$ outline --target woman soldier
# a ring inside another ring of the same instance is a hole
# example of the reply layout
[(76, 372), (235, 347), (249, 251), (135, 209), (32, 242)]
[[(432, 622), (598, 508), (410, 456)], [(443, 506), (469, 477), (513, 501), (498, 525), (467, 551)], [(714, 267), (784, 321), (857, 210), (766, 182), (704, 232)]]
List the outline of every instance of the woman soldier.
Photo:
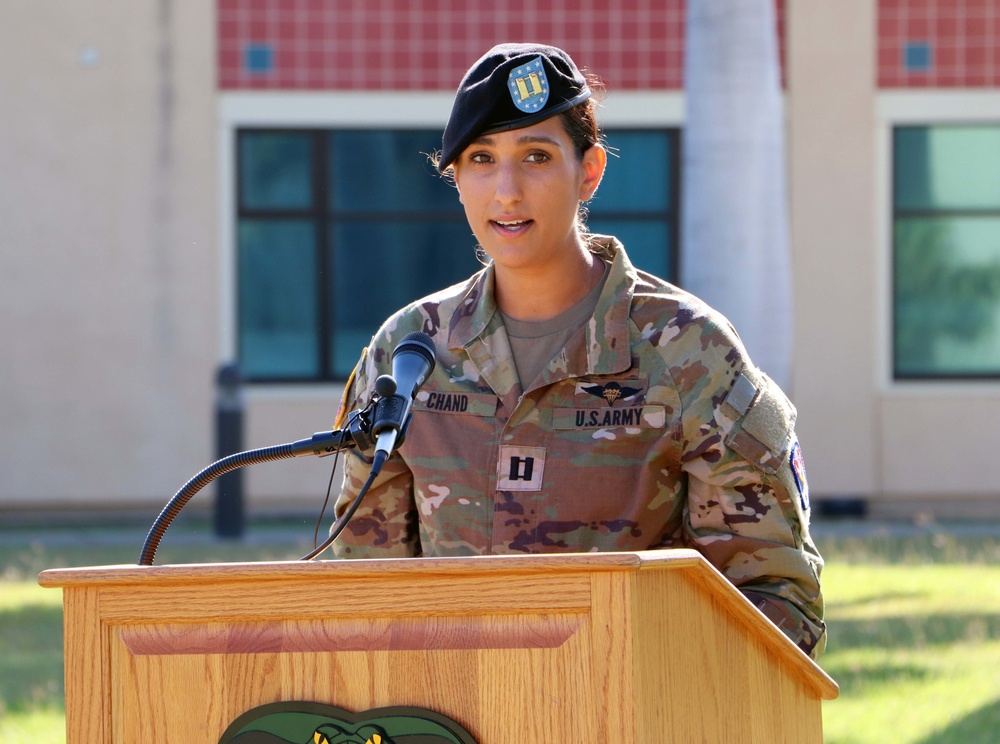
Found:
[[(469, 70), (459, 87), (436, 166), (452, 180), (488, 266), (465, 281), (402, 308), (382, 326), (363, 355), (346, 393), (342, 412), (365, 406), (380, 375), (391, 373), (391, 352), (405, 335), (419, 330), (433, 338), (438, 362), (417, 396), (405, 444), (390, 457), (334, 548), (340, 557), (390, 557), (641, 550), (676, 547), (695, 547), (808, 654), (819, 656), (825, 645), (820, 573), (823, 563), (808, 533), (808, 490), (790, 402), (772, 381), (754, 366), (729, 322), (694, 296), (633, 267), (617, 238), (587, 234), (579, 215), (600, 184), (607, 158), (596, 123), (592, 86), (562, 49), (532, 44), (503, 44), (492, 49)], [(348, 453), (338, 515), (344, 512), (367, 480), (371, 466), (361, 453)]]

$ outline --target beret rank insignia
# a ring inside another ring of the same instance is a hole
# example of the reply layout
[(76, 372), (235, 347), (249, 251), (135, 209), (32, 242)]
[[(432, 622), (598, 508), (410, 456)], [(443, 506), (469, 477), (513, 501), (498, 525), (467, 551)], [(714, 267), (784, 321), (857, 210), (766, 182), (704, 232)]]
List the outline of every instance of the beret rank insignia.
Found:
[(543, 108), (549, 99), (549, 84), (540, 55), (524, 65), (512, 69), (508, 77), (508, 85), (513, 103), (518, 110), (527, 113), (533, 113)]

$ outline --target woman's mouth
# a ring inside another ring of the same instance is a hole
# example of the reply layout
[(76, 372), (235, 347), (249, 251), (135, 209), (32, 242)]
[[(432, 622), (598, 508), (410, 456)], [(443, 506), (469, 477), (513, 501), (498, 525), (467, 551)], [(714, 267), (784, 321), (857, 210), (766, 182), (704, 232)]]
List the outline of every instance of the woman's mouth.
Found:
[(525, 229), (532, 224), (533, 220), (493, 220), (492, 223), (503, 231), (510, 233), (516, 233)]

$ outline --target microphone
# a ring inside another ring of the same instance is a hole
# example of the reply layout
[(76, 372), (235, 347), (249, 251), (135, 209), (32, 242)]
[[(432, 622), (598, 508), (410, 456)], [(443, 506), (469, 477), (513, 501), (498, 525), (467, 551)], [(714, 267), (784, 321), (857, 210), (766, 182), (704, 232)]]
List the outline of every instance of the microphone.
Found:
[(435, 348), (432, 340), (426, 333), (415, 332), (405, 335), (392, 353), (392, 375), (381, 375), (376, 381), (375, 388), (380, 397), (371, 431), (377, 440), (372, 471), (377, 473), (391, 453), (402, 440), (401, 436), (407, 428), (414, 397), (435, 367)]

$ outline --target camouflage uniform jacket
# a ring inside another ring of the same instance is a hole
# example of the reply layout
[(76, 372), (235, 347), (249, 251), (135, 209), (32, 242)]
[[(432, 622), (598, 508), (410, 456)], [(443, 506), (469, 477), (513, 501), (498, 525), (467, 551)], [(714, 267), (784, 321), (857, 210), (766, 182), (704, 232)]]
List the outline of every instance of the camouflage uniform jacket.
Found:
[[(599, 238), (610, 272), (594, 313), (527, 391), (519, 383), (501, 317), (494, 300), (492, 266), (461, 283), (409, 305), (387, 320), (362, 357), (341, 411), (361, 408), (371, 399), (375, 378), (391, 371), (391, 352), (407, 332), (422, 331), (434, 338), (438, 365), (419, 391), (406, 440), (388, 461), (334, 548), (340, 557), (385, 557), (641, 550), (693, 546), (803, 649), (817, 657), (826, 644), (819, 576), (823, 563), (808, 533), (808, 491), (794, 427), (795, 409), (776, 385), (753, 366), (730, 323), (702, 302), (664, 281), (633, 268), (617, 239)], [(369, 477), (369, 461), (354, 451), (346, 456), (344, 488), (336, 509), (341, 515)]]

